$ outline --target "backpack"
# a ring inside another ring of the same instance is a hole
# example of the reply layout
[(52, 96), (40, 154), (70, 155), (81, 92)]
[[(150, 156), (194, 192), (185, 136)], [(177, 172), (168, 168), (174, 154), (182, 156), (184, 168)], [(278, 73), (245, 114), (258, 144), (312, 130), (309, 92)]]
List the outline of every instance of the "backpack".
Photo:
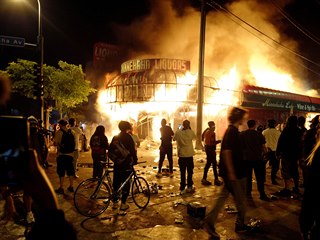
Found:
[(61, 153), (71, 153), (75, 151), (75, 138), (70, 129), (69, 129), (66, 131), (65, 131), (61, 129), (62, 133), (63, 132), (61, 141), (60, 145), (60, 149), (59, 149)]
[(203, 132), (201, 136), (202, 141), (204, 141), (205, 137), (205, 133), (211, 128), (206, 128)]
[(101, 146), (101, 140), (99, 136), (95, 135), (94, 134), (90, 140), (90, 146), (93, 154), (104, 154), (106, 153), (105, 148)]
[(123, 163), (130, 154), (130, 151), (127, 149), (125, 147), (122, 143), (118, 138), (118, 136), (114, 136), (110, 144), (108, 152), (108, 156), (115, 164), (120, 165)]

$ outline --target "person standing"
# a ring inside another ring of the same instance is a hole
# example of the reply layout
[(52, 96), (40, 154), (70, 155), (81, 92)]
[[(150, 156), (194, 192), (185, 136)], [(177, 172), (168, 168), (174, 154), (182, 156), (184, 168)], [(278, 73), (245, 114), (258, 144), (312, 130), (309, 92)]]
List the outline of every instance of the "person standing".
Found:
[(168, 122), (164, 119), (162, 119), (161, 122), (161, 126), (160, 130), (161, 136), (161, 144), (159, 149), (160, 151), (160, 157), (158, 167), (158, 172), (156, 176), (156, 177), (160, 177), (162, 176), (161, 169), (162, 171), (162, 167), (166, 154), (168, 159), (169, 165), (169, 173), (172, 178), (173, 174), (173, 158), (172, 153), (173, 149), (172, 144), (172, 140), (174, 133), (171, 127), (166, 125), (167, 123)]
[(134, 125), (130, 124), (131, 127), (129, 131), (128, 130), (128, 134), (130, 134), (135, 144), (135, 149), (137, 155), (137, 148), (141, 147), (140, 146), (140, 141), (139, 137), (135, 134), (133, 132), (133, 126)]
[(306, 176), (307, 178), (305, 182), (305, 188), (302, 201), (301, 210), (299, 217), (300, 230), (303, 236), (303, 240), (316, 240), (320, 239), (320, 204), (319, 206), (320, 199), (320, 195), (318, 194), (320, 179), (320, 142), (319, 140), (320, 132), (318, 127), (317, 129), (316, 144), (310, 154), (306, 160), (306, 168), (308, 172)]
[(286, 126), (282, 132), (279, 138), (276, 151), (276, 155), (281, 159), (281, 173), (284, 180), (284, 188), (280, 191), (276, 193), (277, 196), (284, 197), (290, 197), (291, 195), (290, 185), (291, 179), (293, 179), (294, 185), (293, 192), (296, 194), (300, 194), (299, 187), (299, 181), (298, 162), (302, 156), (302, 142), (300, 130), (297, 125), (297, 116), (289, 116)]
[[(116, 147), (113, 143), (117, 141), (121, 142), (123, 145), (130, 153), (126, 158), (121, 164), (114, 163), (113, 188), (117, 191), (123, 182), (125, 182), (128, 177), (131, 173), (132, 168), (130, 164), (136, 164), (138, 159), (136, 154), (134, 141), (131, 136), (128, 132), (131, 128), (131, 124), (126, 121), (120, 121), (118, 125), (120, 132), (117, 136), (114, 136), (110, 144), (109, 149), (110, 152), (115, 151)], [(122, 191), (121, 199), (121, 203), (120, 210), (124, 211), (130, 207), (126, 202), (130, 189), (130, 181), (124, 187)]]
[(240, 134), (238, 129), (243, 123), (247, 117), (247, 112), (245, 109), (237, 107), (233, 107), (228, 115), (229, 125), (222, 140), (219, 167), (219, 175), (223, 178), (224, 184), (222, 189), (217, 198), (213, 208), (207, 215), (205, 218), (205, 227), (213, 239), (220, 239), (220, 237), (215, 230), (215, 223), (220, 211), (223, 207), (229, 193), (231, 193), (235, 201), (238, 212), (235, 227), (235, 232), (243, 232), (252, 229), (247, 225), (245, 224), (246, 208), (245, 194), (246, 190), (246, 173), (242, 150), (241, 145)]
[[(191, 193), (195, 192), (195, 188), (193, 185), (193, 176), (194, 162), (193, 157), (195, 153), (193, 144), (193, 140), (197, 138), (190, 126), (190, 122), (188, 120), (184, 120), (182, 126), (184, 127), (180, 130), (179, 128), (175, 133), (173, 139), (177, 142), (178, 162), (180, 170), (180, 176), (181, 180), (180, 185), (180, 193), (182, 194), (187, 193)], [(187, 185), (186, 183), (186, 171), (187, 173)]]
[(64, 187), (63, 189), (64, 181), (65, 172), (69, 178), (69, 187), (67, 188), (69, 192), (74, 192), (73, 183), (73, 178), (75, 174), (75, 170), (73, 166), (73, 159), (75, 147), (75, 137), (71, 129), (67, 129), (68, 122), (62, 118), (58, 123), (60, 128), (56, 133), (54, 137), (54, 145), (57, 146), (57, 173), (59, 177), (60, 182), (60, 186), (55, 192), (58, 194), (64, 194)]
[(306, 166), (307, 162), (306, 160), (309, 156), (311, 153), (317, 142), (317, 127), (319, 123), (319, 119), (320, 115), (316, 115), (311, 121), (310, 127), (305, 133), (303, 137), (303, 152), (302, 157), (303, 161), (301, 162), (302, 164), (303, 181), (303, 185), (305, 185), (308, 178), (307, 177), (308, 171)]
[(268, 128), (263, 131), (262, 134), (265, 137), (267, 150), (266, 157), (269, 161), (269, 165), (271, 166), (271, 181), (273, 185), (278, 185), (280, 184), (276, 181), (277, 175), (277, 173), (279, 169), (280, 163), (279, 159), (276, 156), (276, 151), (277, 145), (281, 132), (275, 128), (277, 122), (273, 119), (269, 119), (268, 122)]
[(215, 125), (214, 121), (210, 121), (208, 122), (209, 128), (205, 131), (203, 139), (205, 146), (205, 150), (207, 158), (207, 162), (204, 168), (203, 178), (202, 179), (201, 183), (204, 185), (211, 185), (211, 182), (207, 180), (207, 174), (210, 167), (212, 164), (214, 176), (214, 185), (219, 186), (223, 183), (219, 180), (217, 169), (216, 150), (216, 145), (220, 143), (221, 142), (220, 140), (216, 141), (215, 129)]
[(73, 164), (75, 171), (75, 178), (79, 178), (79, 177), (76, 173), (78, 169), (77, 167), (77, 163), (80, 155), (80, 137), (82, 133), (81, 129), (77, 126), (77, 123), (75, 118), (70, 118), (69, 121), (70, 128), (73, 132), (75, 137), (75, 147), (73, 159)]
[(105, 130), (104, 126), (100, 125), (98, 126), (97, 126), (95, 131), (93, 135), (91, 136), (90, 141), (91, 154), (93, 161), (93, 178), (101, 178), (103, 173), (103, 167), (100, 162), (100, 161), (104, 161), (105, 162), (107, 158), (107, 152), (108, 146), (109, 146), (107, 137), (105, 135)]
[(256, 120), (249, 120), (247, 123), (248, 129), (240, 133), (240, 137), (242, 142), (243, 154), (246, 169), (247, 189), (246, 193), (247, 197), (251, 198), (252, 186), (252, 174), (253, 170), (256, 178), (257, 186), (260, 195), (260, 199), (264, 201), (270, 201), (270, 198), (266, 194), (264, 190), (264, 185), (266, 172), (265, 169), (265, 164), (263, 158), (264, 153), (266, 153), (265, 139), (261, 133), (255, 130), (256, 124)]

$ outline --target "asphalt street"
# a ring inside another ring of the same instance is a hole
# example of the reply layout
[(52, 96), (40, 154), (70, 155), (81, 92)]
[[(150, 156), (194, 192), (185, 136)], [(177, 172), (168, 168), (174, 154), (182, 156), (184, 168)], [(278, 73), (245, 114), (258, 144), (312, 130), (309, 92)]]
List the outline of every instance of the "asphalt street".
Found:
[[(162, 178), (156, 178), (158, 154), (158, 145), (154, 143), (141, 144), (138, 153), (139, 161), (147, 161), (136, 166), (139, 175), (147, 179), (149, 184), (159, 191), (151, 195), (151, 199), (146, 209), (140, 210), (129, 197), (128, 201), (130, 208), (123, 214), (119, 214), (119, 210), (114, 210), (110, 207), (101, 215), (95, 218), (88, 218), (79, 214), (74, 206), (72, 192), (64, 195), (58, 195), (59, 204), (64, 211), (68, 220), (73, 224), (77, 231), (79, 240), (126, 239), (134, 240), (155, 239), (174, 239), (178, 240), (189, 239), (209, 239), (209, 235), (201, 226), (201, 218), (190, 216), (187, 211), (189, 204), (201, 206), (208, 212), (212, 207), (213, 201), (222, 186), (203, 186), (201, 182), (205, 161), (205, 152), (198, 151), (194, 158), (195, 165), (193, 178), (196, 192), (192, 194), (180, 195), (179, 188), (180, 177), (178, 165), (177, 156), (174, 156), (174, 174), (172, 178), (164, 174)], [(234, 233), (235, 214), (226, 210), (235, 208), (231, 195), (220, 213), (216, 225), (216, 229), (222, 240), (238, 240), (242, 239), (255, 240), (296, 240), (300, 239), (298, 220), (301, 201), (295, 198), (278, 199), (268, 202), (260, 200), (255, 181), (253, 179), (253, 198), (248, 201), (248, 219), (261, 219), (259, 231), (242, 234)], [(1, 239), (8, 240), (24, 239), (25, 227), (11, 221), (5, 224), (1, 222), (0, 229)], [(79, 178), (75, 180), (74, 188), (84, 179), (91, 177), (92, 173), (92, 162), (90, 152), (81, 152), (78, 167)], [(49, 161), (53, 166), (47, 169), (46, 172), (55, 189), (59, 186), (59, 180), (56, 172), (55, 151), (52, 147), (49, 156)], [(266, 193), (270, 194), (280, 190), (281, 186), (271, 185), (269, 168), (267, 168)], [(208, 180), (213, 181), (213, 173), (211, 168), (208, 174)], [(4, 205), (4, 200), (0, 200), (1, 211)], [(68, 181), (65, 181), (65, 188), (67, 188)], [(168, 164), (166, 159), (164, 165)]]

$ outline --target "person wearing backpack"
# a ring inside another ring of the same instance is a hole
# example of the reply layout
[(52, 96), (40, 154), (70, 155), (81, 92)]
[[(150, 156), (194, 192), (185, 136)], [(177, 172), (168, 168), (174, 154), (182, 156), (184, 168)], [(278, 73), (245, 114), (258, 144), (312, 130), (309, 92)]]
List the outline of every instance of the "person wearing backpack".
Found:
[(67, 188), (69, 192), (74, 192), (73, 183), (73, 178), (75, 174), (75, 170), (73, 164), (73, 159), (75, 147), (75, 138), (74, 134), (71, 129), (67, 129), (68, 122), (62, 118), (58, 123), (60, 128), (56, 133), (54, 139), (54, 145), (57, 146), (57, 173), (59, 177), (60, 183), (59, 187), (56, 191), (57, 194), (64, 194), (64, 187), (63, 189), (64, 181), (65, 172), (69, 178), (69, 187)]
[(100, 125), (98, 126), (97, 126), (95, 131), (90, 140), (91, 155), (93, 160), (93, 178), (101, 178), (103, 173), (103, 168), (101, 164), (100, 165), (100, 161), (106, 161), (106, 152), (109, 146), (107, 137), (105, 135), (105, 130), (104, 126)]
[[(136, 164), (138, 159), (136, 153), (135, 148), (135, 144), (131, 136), (128, 132), (131, 128), (130, 122), (124, 121), (120, 121), (119, 125), (120, 133), (116, 136), (114, 136), (111, 142), (108, 150), (110, 153), (117, 152), (117, 146), (116, 146), (119, 142), (130, 152), (124, 160), (119, 163), (118, 161), (114, 161), (114, 167), (113, 186), (116, 191), (126, 179), (127, 179), (131, 172), (131, 164)], [(122, 189), (121, 203), (120, 210), (124, 211), (130, 207), (126, 202), (130, 189), (130, 182)], [(118, 207), (115, 204), (114, 208)]]

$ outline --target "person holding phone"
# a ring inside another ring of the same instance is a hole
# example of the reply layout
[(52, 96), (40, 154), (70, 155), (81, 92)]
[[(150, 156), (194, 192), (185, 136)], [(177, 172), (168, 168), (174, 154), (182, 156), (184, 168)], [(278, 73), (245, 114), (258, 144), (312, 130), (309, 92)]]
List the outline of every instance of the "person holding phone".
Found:
[[(41, 169), (36, 151), (29, 147), (24, 157), (25, 169), (22, 165), (18, 165), (18, 170), (14, 171), (19, 187), (30, 195), (35, 203), (37, 204), (39, 211), (39, 215), (35, 220), (35, 222), (27, 236), (26, 240), (41, 240), (39, 239), (53, 240), (65, 238), (71, 240), (76, 240), (77, 236), (76, 232), (72, 225), (66, 219), (64, 213), (60, 208), (52, 186), (47, 176), (42, 168)], [(5, 110), (5, 103), (9, 100), (11, 91), (9, 78), (1, 74), (0, 75), (0, 104)], [(7, 130), (5, 124), (3, 127), (0, 123), (1, 132)], [(9, 182), (2, 182), (0, 186), (8, 186)], [(2, 172), (0, 178), (4, 177)], [(20, 136), (15, 136), (19, 139), (20, 139)]]

